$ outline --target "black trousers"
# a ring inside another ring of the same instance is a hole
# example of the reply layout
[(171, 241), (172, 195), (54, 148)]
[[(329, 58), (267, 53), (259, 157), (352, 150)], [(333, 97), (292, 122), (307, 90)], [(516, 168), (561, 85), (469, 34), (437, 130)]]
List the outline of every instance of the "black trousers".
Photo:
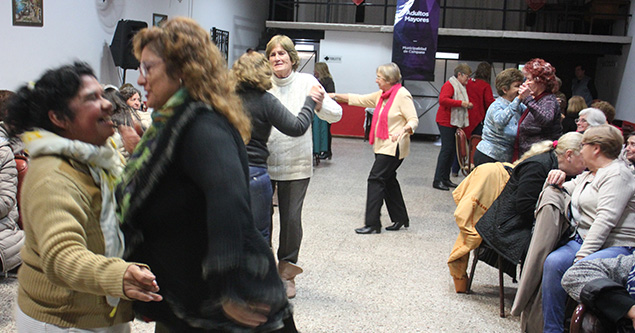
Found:
[(476, 149), (474, 155), (473, 160), (475, 167), (485, 163), (491, 163), (496, 162), (498, 161), (485, 154)]
[(380, 154), (375, 154), (375, 161), (371, 169), (367, 182), (367, 198), (365, 220), (365, 226), (381, 226), (380, 215), (383, 202), (385, 201), (390, 218), (392, 222), (409, 222), (408, 214), (405, 205), (399, 183), (396, 177), (396, 171), (401, 164), (403, 160), (399, 158), (399, 150), (397, 147), (396, 156), (392, 156)]
[(434, 179), (435, 182), (442, 181), (450, 181), (450, 170), (455, 155), (456, 157), (456, 150), (455, 135), (456, 129), (453, 127), (442, 126), (437, 123), (439, 129), (441, 141), (441, 149), (438, 156), (436, 169)]

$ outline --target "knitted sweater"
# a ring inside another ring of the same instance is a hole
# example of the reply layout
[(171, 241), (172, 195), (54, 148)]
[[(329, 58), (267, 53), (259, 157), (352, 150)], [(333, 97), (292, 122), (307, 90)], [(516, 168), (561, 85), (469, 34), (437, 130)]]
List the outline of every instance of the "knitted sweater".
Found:
[[(91, 328), (110, 326), (132, 320), (133, 316), (130, 303), (123, 293), (123, 276), (129, 264), (118, 258), (108, 258), (103, 255), (105, 248), (104, 239), (100, 225), (101, 193), (84, 165), (55, 156), (43, 156), (31, 159), (21, 192), (21, 212), (25, 229), (26, 239), (21, 254), (24, 263), (18, 273), (19, 288), (18, 293), (18, 305), (24, 313), (34, 319), (64, 327)], [(122, 298), (113, 317), (108, 316), (114, 309), (107, 304), (105, 294)]]
[(267, 167), (267, 160), (269, 153), (267, 143), (273, 126), (284, 134), (291, 136), (299, 136), (305, 133), (311, 124), (311, 120), (313, 116), (313, 109), (316, 103), (312, 100), (310, 96), (305, 97), (305, 103), (301, 111), (297, 116), (291, 113), (281, 104), (279, 100), (269, 93), (260, 91), (255, 89), (245, 89), (238, 92), (243, 104), (244, 109), (251, 118), (252, 128), (251, 138), (249, 142), (246, 146), (250, 166), (263, 167)]
[(571, 181), (567, 182), (562, 186), (572, 195), (572, 205), (579, 211), (578, 232), (584, 240), (583, 244), (576, 256), (587, 256), (601, 249), (616, 246), (635, 246), (635, 178), (622, 161), (615, 160), (608, 165), (599, 169), (594, 176), (588, 171), (579, 175)]
[(529, 150), (532, 144), (545, 140), (557, 140), (562, 132), (560, 111), (558, 102), (554, 94), (548, 93), (540, 96), (537, 100), (532, 96), (527, 97), (523, 102), (527, 107), (523, 115), (518, 126), (518, 133), (517, 138), (519, 145), (519, 152), (518, 157), (521, 157), (525, 152)]
[[(310, 178), (312, 174), (312, 132), (308, 131), (298, 137), (290, 137), (273, 128), (268, 143), (270, 155), (268, 161), (269, 172), (272, 180), (282, 181), (295, 180)], [(292, 72), (288, 77), (284, 78), (273, 77), (273, 86), (269, 91), (292, 113), (296, 115), (300, 112), (312, 87), (319, 84), (318, 80), (311, 75), (302, 73)], [(321, 119), (331, 123), (339, 121), (342, 116), (342, 107), (326, 95), (321, 110), (316, 110), (315, 114)]]

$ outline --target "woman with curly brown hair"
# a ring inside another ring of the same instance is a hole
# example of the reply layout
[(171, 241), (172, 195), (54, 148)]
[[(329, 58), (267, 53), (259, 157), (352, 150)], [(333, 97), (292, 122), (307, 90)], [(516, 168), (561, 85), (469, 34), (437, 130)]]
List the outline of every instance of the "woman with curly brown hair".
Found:
[(556, 69), (549, 63), (542, 59), (534, 58), (527, 62), (522, 70), (526, 80), (519, 88), (519, 97), (527, 108), (520, 118), (518, 128), (516, 157), (523, 155), (534, 143), (545, 140), (556, 140), (561, 134), (562, 130), (559, 104), (557, 99), (553, 92), (556, 82)]
[(247, 154), (244, 145), (249, 138), (251, 127), (221, 54), (210, 40), (208, 33), (191, 18), (175, 18), (158, 27), (143, 29), (133, 38), (134, 52), (140, 63), (139, 84), (146, 90), (148, 106), (154, 108), (152, 124), (136, 147), (117, 187), (118, 212), (126, 239), (125, 258), (137, 258), (156, 268), (155, 274), (165, 301), (151, 305), (136, 303), (134, 309), (138, 314), (156, 321), (158, 330), (177, 332), (205, 332), (253, 330), (267, 332), (284, 326), (283, 320), (291, 320), (291, 310), (270, 249), (254, 225), (250, 207)]

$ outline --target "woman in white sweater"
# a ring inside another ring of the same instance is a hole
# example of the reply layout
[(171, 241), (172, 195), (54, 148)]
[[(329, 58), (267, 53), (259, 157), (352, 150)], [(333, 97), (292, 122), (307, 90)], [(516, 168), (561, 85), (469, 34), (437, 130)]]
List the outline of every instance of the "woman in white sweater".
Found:
[(584, 161), (589, 170), (581, 174), (569, 182), (564, 183), (564, 175), (559, 170), (552, 170), (547, 179), (548, 183), (560, 186), (571, 195), (571, 222), (575, 227), (574, 237), (564, 245), (549, 254), (544, 264), (542, 283), (544, 326), (544, 332), (563, 332), (564, 309), (567, 296), (561, 284), (561, 280), (565, 271), (579, 260), (589, 260), (597, 258), (608, 258), (631, 254), (635, 245), (635, 179), (624, 163), (618, 160), (623, 142), (622, 134), (614, 127), (607, 124), (587, 129), (583, 136), (581, 154)]
[[(296, 295), (294, 277), (303, 271), (297, 264), (302, 235), (301, 214), (304, 199), (312, 172), (312, 142), (311, 131), (307, 131), (304, 135), (297, 137), (290, 137), (273, 128), (268, 143), (270, 154), (268, 161), (268, 168), (273, 187), (278, 189), (278, 196), (280, 223), (280, 231), (279, 246), (277, 254), (279, 263), (279, 272), (286, 284), (288, 297), (292, 298)], [(328, 97), (316, 78), (309, 74), (296, 73), (300, 59), (292, 41), (289, 37), (282, 35), (275, 35), (268, 43), (266, 49), (266, 55), (272, 65), (274, 73), (273, 80), (273, 86), (269, 91), (282, 102), (285, 107), (295, 115), (299, 113), (304, 105), (306, 96), (310, 95), (316, 103), (314, 111), (319, 118), (330, 123), (340, 121), (342, 114), (342, 108), (335, 101)], [(310, 91), (316, 85), (321, 88), (315, 92)]]

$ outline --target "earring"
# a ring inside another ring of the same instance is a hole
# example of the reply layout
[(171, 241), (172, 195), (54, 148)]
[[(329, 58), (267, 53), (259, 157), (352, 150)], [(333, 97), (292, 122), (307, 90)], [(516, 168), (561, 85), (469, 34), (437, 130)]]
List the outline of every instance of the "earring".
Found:
[(182, 78), (179, 78), (179, 83), (181, 87), (183, 85), (183, 81)]

